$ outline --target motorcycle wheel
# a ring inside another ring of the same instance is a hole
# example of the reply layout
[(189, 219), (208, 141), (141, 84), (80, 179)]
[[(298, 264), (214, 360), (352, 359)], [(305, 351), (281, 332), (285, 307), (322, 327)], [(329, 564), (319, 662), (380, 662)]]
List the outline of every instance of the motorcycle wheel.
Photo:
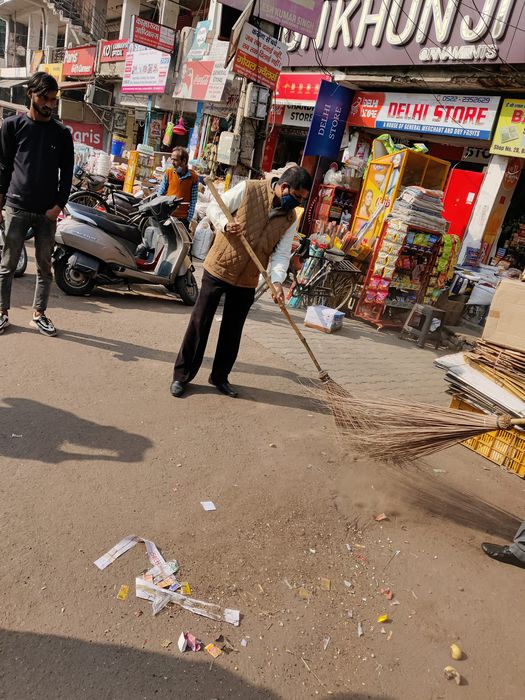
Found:
[(19, 259), (17, 265), (14, 275), (14, 277), (22, 277), (26, 270), (28, 261), (27, 252), (25, 246), (23, 246), (21, 254)]
[(183, 303), (188, 306), (194, 306), (198, 296), (198, 285), (193, 273), (190, 273), (189, 279), (187, 274), (181, 276), (176, 279), (174, 284), (165, 285), (169, 292), (174, 292), (179, 295)]
[(109, 207), (105, 199), (99, 194), (95, 192), (87, 190), (80, 190), (70, 195), (69, 201), (102, 211), (109, 214)]
[(69, 269), (67, 257), (65, 256), (54, 262), (54, 269), (55, 281), (58, 287), (66, 294), (76, 296), (82, 296), (90, 293), (95, 286), (95, 282), (92, 278), (77, 270)]

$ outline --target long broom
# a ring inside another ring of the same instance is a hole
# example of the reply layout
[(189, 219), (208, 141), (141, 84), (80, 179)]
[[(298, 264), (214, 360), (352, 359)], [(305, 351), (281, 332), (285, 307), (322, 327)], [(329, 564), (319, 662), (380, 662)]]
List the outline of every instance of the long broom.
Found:
[[(327, 401), (334, 416), (339, 433), (345, 438), (346, 446), (371, 458), (383, 461), (406, 462), (434, 453), (467, 439), (486, 432), (525, 425), (525, 418), (515, 419), (508, 415), (498, 416), (442, 408), (422, 403), (410, 403), (393, 399), (362, 399), (352, 394), (335, 382), (321, 366), (309, 345), (283, 302), (279, 302), (279, 308), (303, 345), (314, 365), (325, 390)], [(244, 235), (240, 233), (239, 239), (266, 282), (273, 296), (277, 298), (276, 290), (267, 272)], [(234, 217), (224, 203), (212, 180), (207, 177), (206, 184), (229, 223), (234, 222)]]

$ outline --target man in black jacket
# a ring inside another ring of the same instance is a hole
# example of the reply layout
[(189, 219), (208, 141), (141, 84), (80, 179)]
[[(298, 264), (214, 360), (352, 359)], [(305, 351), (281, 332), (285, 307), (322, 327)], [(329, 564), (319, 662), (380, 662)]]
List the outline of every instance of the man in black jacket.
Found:
[(68, 129), (52, 117), (58, 103), (58, 84), (53, 77), (43, 72), (36, 72), (28, 82), (29, 111), (25, 115), (6, 118), (0, 131), (0, 223), (3, 217), (2, 210), (5, 204), (5, 243), (0, 268), (0, 335), (9, 326), (8, 311), (10, 307), (11, 288), (15, 270), (29, 228), (34, 230), (37, 279), (31, 324), (43, 334), (50, 336), (56, 335), (56, 330), (46, 313), (52, 278), (52, 255), (54, 247), (56, 222), (69, 197), (74, 163), (74, 153), (72, 137)]

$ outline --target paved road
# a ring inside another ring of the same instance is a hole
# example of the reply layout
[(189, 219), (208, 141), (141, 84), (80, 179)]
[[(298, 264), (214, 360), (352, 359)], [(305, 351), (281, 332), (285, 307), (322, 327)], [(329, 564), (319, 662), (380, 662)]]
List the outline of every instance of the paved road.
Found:
[[(516, 661), (522, 644), (525, 614), (519, 600), (525, 572), (488, 561), (478, 546), (486, 538), (505, 542), (523, 516), (525, 484), (459, 447), (404, 471), (361, 461), (341, 448), (326, 410), (309, 395), (310, 366), (274, 308), (265, 303), (252, 315), (233, 379), (243, 393), (235, 402), (218, 394), (206, 384), (212, 345), (192, 393), (177, 401), (168, 392), (172, 363), (187, 322), (188, 310), (159, 291), (147, 295), (100, 291), (86, 299), (67, 298), (54, 288), (49, 312), (62, 334), (53, 340), (28, 329), (34, 279), (32, 262), (27, 276), (14, 285), (13, 329), (0, 338), (0, 486), (2, 549), (0, 568), (0, 698), (63, 699), (221, 698), (396, 700), (452, 698), (514, 700), (522, 695), (524, 671)], [(414, 375), (425, 398), (441, 399), (440, 375), (431, 367), (432, 354), (358, 324), (349, 324), (341, 336), (308, 335), (337, 380), (409, 397)], [(128, 533), (149, 537), (181, 565), (180, 579), (189, 581), (197, 598), (242, 610), (242, 625), (238, 629), (172, 608), (152, 617), (150, 605), (134, 596), (134, 578), (148, 566), (141, 544), (102, 573), (91, 563)], [(226, 634), (236, 651), (212, 661), (206, 652), (181, 654), (176, 643), (181, 632), (189, 630), (206, 643)], [(456, 664), (466, 681), (460, 689), (443, 678), (453, 640), (463, 646), (468, 658)], [(391, 606), (380, 590), (390, 586), (400, 604)], [(130, 586), (130, 596), (121, 602), (116, 596), (122, 584)], [(206, 513), (199, 504), (212, 499), (218, 510)], [(393, 621), (381, 627), (376, 619), (387, 612)], [(373, 517), (384, 511), (389, 519), (379, 524)]]

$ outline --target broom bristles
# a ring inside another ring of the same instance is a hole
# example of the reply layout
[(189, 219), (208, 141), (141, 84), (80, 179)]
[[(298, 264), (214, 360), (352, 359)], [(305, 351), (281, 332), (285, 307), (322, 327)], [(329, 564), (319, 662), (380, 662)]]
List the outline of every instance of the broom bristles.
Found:
[(325, 383), (326, 400), (330, 407), (339, 433), (350, 448), (371, 458), (383, 461), (405, 462), (426, 456), (482, 433), (499, 429), (498, 416), (474, 413), (420, 403), (414, 403), (393, 399), (384, 400), (376, 398), (364, 399), (350, 393), (332, 380)]

